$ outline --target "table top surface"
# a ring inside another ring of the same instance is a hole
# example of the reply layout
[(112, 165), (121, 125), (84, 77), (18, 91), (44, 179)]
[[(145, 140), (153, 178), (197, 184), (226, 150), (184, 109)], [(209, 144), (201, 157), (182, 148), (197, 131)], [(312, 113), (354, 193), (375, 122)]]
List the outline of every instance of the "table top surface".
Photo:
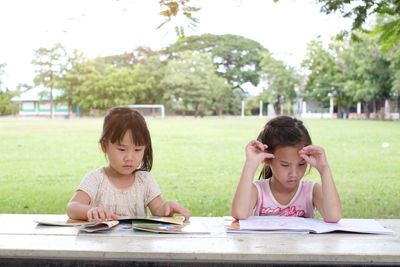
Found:
[(294, 233), (225, 233), (224, 217), (191, 217), (191, 222), (201, 223), (209, 230), (209, 234), (161, 234), (135, 231), (128, 229), (96, 233), (89, 233), (81, 232), (74, 227), (52, 226), (39, 225), (33, 220), (42, 219), (65, 220), (67, 215), (13, 214), (0, 214), (0, 258), (43, 258), (66, 259), (116, 259), (120, 260), (201, 261), (230, 262), (277, 262), (286, 263), (291, 262), (314, 263), (393, 263), (400, 264), (400, 219), (376, 219), (384, 226), (394, 231), (393, 235), (386, 235), (343, 233), (314, 234)]

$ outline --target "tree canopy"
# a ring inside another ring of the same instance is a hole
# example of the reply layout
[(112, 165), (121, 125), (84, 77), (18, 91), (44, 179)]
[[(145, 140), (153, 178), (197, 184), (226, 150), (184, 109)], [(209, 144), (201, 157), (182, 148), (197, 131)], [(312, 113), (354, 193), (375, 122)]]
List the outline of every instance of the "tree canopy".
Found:
[[(348, 17), (353, 19), (352, 29), (356, 31), (358, 30), (365, 29), (366, 20), (373, 15), (381, 19), (381, 23), (373, 29), (369, 29), (375, 34), (378, 35), (380, 44), (386, 51), (394, 48), (398, 49), (400, 41), (400, 1), (396, 0), (362, 0), (358, 1), (340, 0), (317, 0), (321, 5), (322, 3), (321, 12), (328, 14), (336, 12), (340, 12), (344, 17)], [(357, 38), (354, 34), (353, 37)]]
[(228, 81), (228, 82), (233, 88), (237, 87), (241, 87), (244, 83), (249, 82), (256, 86), (260, 80), (259, 74), (260, 68), (261, 54), (264, 52), (269, 52), (264, 47), (254, 40), (248, 39), (241, 36), (227, 34), (223, 35), (203, 34), (203, 35), (184, 37), (186, 38), (180, 38), (176, 43), (171, 45), (166, 50), (170, 57), (174, 57), (174, 53), (185, 51), (197, 51), (203, 53), (210, 53), (212, 57), (212, 61), (216, 66), (217, 72)]

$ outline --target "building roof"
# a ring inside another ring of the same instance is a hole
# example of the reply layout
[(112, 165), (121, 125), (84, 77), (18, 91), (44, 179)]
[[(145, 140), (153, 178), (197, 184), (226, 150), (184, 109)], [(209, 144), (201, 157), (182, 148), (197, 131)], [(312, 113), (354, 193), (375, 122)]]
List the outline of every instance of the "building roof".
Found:
[[(11, 99), (11, 101), (15, 102), (26, 101), (37, 101), (50, 100), (50, 89), (42, 86), (38, 86), (28, 90), (20, 94), (20, 96), (16, 96)], [(59, 89), (53, 89), (53, 99), (56, 99), (63, 95), (63, 92)]]

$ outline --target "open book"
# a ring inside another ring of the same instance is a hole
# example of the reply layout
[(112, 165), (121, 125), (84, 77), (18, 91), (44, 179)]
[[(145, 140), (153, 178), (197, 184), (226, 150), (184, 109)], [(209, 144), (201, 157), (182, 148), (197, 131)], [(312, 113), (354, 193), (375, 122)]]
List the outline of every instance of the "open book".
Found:
[(132, 222), (143, 223), (162, 223), (174, 225), (183, 225), (184, 220), (184, 216), (168, 217), (149, 216), (143, 217), (119, 216), (118, 220), (97, 222), (91, 221), (84, 221), (68, 219), (64, 220), (53, 220), (45, 218), (35, 220), (36, 223), (44, 225), (57, 226), (74, 226), (80, 230), (88, 232), (93, 232), (104, 231), (110, 229), (119, 224), (119, 222), (126, 221)]
[(141, 222), (133, 221), (132, 224), (133, 229), (140, 231), (154, 232), (156, 233), (179, 234), (205, 234), (210, 233), (206, 227), (202, 223), (198, 221), (185, 222), (179, 225), (175, 224), (155, 222)]
[(236, 232), (240, 233), (255, 232), (273, 232), (277, 231), (282, 232), (320, 233), (341, 232), (363, 233), (368, 234), (393, 234), (393, 231), (382, 226), (378, 221), (371, 219), (342, 219), (337, 223), (327, 223), (321, 220), (309, 218), (280, 216), (250, 216), (247, 220), (234, 221), (229, 225), (225, 226), (227, 232)]

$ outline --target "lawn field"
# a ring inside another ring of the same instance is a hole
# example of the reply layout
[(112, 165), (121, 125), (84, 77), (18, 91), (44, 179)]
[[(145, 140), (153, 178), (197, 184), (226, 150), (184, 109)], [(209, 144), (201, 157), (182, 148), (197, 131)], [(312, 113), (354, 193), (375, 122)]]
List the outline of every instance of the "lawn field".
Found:
[[(86, 173), (108, 163), (98, 144), (103, 119), (53, 119), (0, 118), (0, 213), (65, 213), (66, 204), (81, 180)], [(230, 203), (238, 181), (244, 160), (244, 147), (248, 141), (255, 138), (267, 119), (253, 118), (180, 118), (147, 118), (153, 141), (154, 161), (152, 173), (156, 178), (163, 193), (163, 198), (177, 200), (191, 210), (193, 216), (221, 216), (230, 214)], [(345, 218), (400, 218), (400, 122), (386, 121), (340, 120), (304, 120), (315, 144), (325, 148), (343, 204)], [(319, 181), (319, 177), (314, 170), (303, 179)]]

